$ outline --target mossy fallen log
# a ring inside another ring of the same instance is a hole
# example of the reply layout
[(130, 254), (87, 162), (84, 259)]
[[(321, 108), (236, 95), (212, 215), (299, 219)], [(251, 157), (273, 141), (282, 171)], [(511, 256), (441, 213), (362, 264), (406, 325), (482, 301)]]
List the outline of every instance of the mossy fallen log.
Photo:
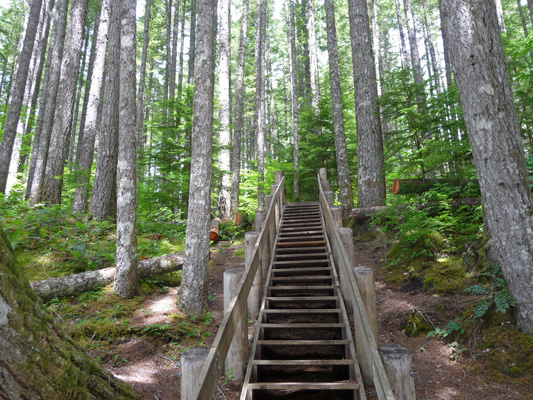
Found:
[[(31, 283), (32, 289), (45, 301), (55, 297), (61, 297), (92, 290), (98, 287), (105, 286), (112, 283), (116, 272), (116, 268), (111, 267), (93, 271), (88, 271), (83, 273), (48, 279)], [(164, 274), (182, 269), (183, 263), (183, 253), (176, 253), (138, 262), (138, 277), (141, 278)]]

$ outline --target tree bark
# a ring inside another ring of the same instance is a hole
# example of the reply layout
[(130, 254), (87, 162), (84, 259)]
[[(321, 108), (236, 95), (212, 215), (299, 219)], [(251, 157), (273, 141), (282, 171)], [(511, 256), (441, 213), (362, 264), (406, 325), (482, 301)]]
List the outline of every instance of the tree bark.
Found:
[(308, 0), (307, 17), (307, 28), (309, 36), (308, 40), (309, 42), (310, 68), (311, 101), (312, 107), (316, 116), (319, 111), (318, 107), (320, 99), (319, 76), (318, 67), (317, 46), (315, 20), (314, 0)]
[(178, 81), (178, 99), (182, 100), (181, 99), (183, 83), (183, 70), (184, 54), (185, 32), (185, 13), (187, 0), (183, 0), (182, 3), (181, 25), (180, 42), (180, 54), (179, 58)]
[(208, 265), (209, 259), (209, 235), (211, 192), (212, 153), (215, 54), (216, 18), (216, 5), (214, 0), (198, 0), (198, 45), (196, 51), (195, 90), (191, 167), (191, 177), (189, 187), (189, 202), (183, 272), (179, 298), (179, 305), (186, 314), (192, 317), (203, 315), (206, 310), (207, 304)]
[(0, 307), (0, 351), (2, 358), (0, 365), (0, 399), (49, 399), (72, 398), (107, 399), (136, 399), (134, 392), (110, 373), (104, 370), (67, 335), (52, 316), (47, 312), (19, 269), (11, 247), (4, 233), (0, 232)]
[(55, 14), (52, 34), (46, 69), (45, 84), (43, 87), (42, 99), (37, 121), (36, 131), (31, 160), (27, 191), (32, 206), (41, 202), (44, 176), (49, 151), (50, 137), (58, 91), (66, 30), (66, 25), (68, 10), (68, 0), (58, 0)]
[(295, 200), (298, 199), (300, 190), (299, 179), (299, 160), (300, 156), (299, 147), (299, 123), (298, 100), (297, 64), (296, 61), (296, 32), (295, 23), (294, 0), (289, 0), (289, 11), (288, 32), (289, 44), (288, 48), (289, 52), (289, 61), (291, 90), (291, 106), (292, 124), (293, 144), (294, 148), (293, 153), (294, 175), (293, 184), (293, 195)]
[(98, 133), (98, 148), (97, 163), (90, 206), (90, 210), (95, 218), (101, 220), (113, 216), (116, 211), (116, 182), (118, 147), (118, 125), (119, 77), (120, 55), (120, 12), (112, 1), (111, 6), (107, 68), (107, 74), (105, 86), (104, 100), (101, 121)]
[(398, 28), (400, 39), (400, 43), (401, 63), (404, 68), (408, 66), (409, 64), (407, 50), (405, 40), (405, 34), (402, 20), (401, 9), (401, 5), (400, 0), (395, 0)]
[(531, 286), (533, 279), (533, 217), (531, 213), (533, 200), (528, 181), (524, 152), (501, 35), (494, 2), (482, 0), (441, 0), (441, 17), (448, 42), (464, 116), (479, 180), (484, 211), (485, 232), (493, 253), (507, 281), (511, 295), (516, 299), (517, 323), (523, 332), (533, 333), (533, 300)]
[(220, 123), (219, 138), (220, 146), (218, 161), (222, 176), (219, 198), (219, 207), (220, 217), (224, 220), (229, 220), (231, 216), (231, 193), (230, 158), (231, 135), (230, 128), (230, 105), (231, 101), (230, 72), (230, 0), (219, 0), (219, 17), (218, 24), (219, 46), (219, 113)]
[(195, 64), (196, 56), (195, 58), (196, 48), (196, 24), (197, 4), (197, 0), (191, 0), (190, 12), (191, 14), (190, 19), (191, 23), (190, 28), (189, 54), (188, 67), (188, 84), (192, 84), (195, 77)]
[(136, 138), (139, 149), (142, 153), (144, 149), (144, 140), (143, 136), (144, 122), (144, 101), (146, 82), (146, 74), (149, 42), (151, 13), (151, 0), (146, 0), (144, 19), (143, 46), (142, 49), (141, 65), (139, 83), (139, 87), (137, 97), (136, 135)]
[(177, 46), (178, 42), (179, 20), (179, 15), (180, 1), (176, 0), (174, 8), (174, 17), (172, 33), (172, 38), (171, 59), (169, 77), (169, 96), (171, 99), (175, 97), (176, 93), (176, 84), (177, 62)]
[(256, 40), (257, 52), (256, 61), (257, 63), (256, 70), (256, 136), (257, 146), (256, 151), (257, 157), (258, 179), (258, 210), (265, 210), (265, 203), (264, 198), (265, 194), (264, 181), (264, 151), (265, 147), (266, 115), (266, 107), (265, 102), (266, 98), (265, 89), (265, 68), (266, 64), (265, 60), (266, 50), (266, 0), (257, 0), (257, 36)]
[(503, 9), (501, 0), (494, 0), (497, 14), (498, 21), (501, 31), (506, 34), (507, 30), (503, 13)]
[(371, 36), (367, 4), (366, 0), (349, 0), (348, 5), (349, 9), (352, 56), (354, 75), (356, 124), (358, 143), (358, 207), (368, 207), (384, 205), (386, 196), (384, 156), (382, 133), (379, 114), (376, 71)]
[(231, 160), (232, 164), (231, 201), (231, 216), (237, 215), (239, 208), (239, 191), (240, 179), (241, 157), (241, 146), (243, 125), (244, 109), (244, 86), (245, 64), (249, 9), (249, 0), (243, 0), (239, 46), (238, 65), (236, 88), (235, 119), (235, 125), (233, 139), (233, 147)]
[(532, 23), (533, 25), (533, 0), (527, 0), (527, 3), (529, 11), (530, 17)]
[(32, 55), (39, 23), (42, 0), (32, 0), (28, 13), (28, 22), (24, 36), (21, 52), (18, 58), (16, 70), (13, 80), (13, 84), (10, 91), (10, 98), (9, 107), (2, 140), (0, 147), (0, 193), (5, 193), (12, 153), (16, 135), (17, 126), (21, 115), (23, 99), (28, 76), (30, 63)]
[(95, 50), (95, 55), (90, 82), (89, 94), (84, 133), (80, 138), (81, 142), (78, 145), (77, 158), (76, 160), (78, 173), (77, 176), (77, 186), (75, 190), (72, 211), (81, 213), (86, 212), (88, 205), (88, 200), (90, 188), (90, 176), (93, 162), (95, 141), (98, 125), (98, 112), (99, 108), (105, 68), (105, 60), (109, 27), (110, 11), (110, 0), (102, 0), (100, 19), (97, 35)]
[(422, 0), (422, 4), (424, 15), (424, 24), (426, 28), (427, 36), (428, 41), (429, 53), (434, 74), (433, 77), (437, 91), (440, 92), (441, 86), (439, 67), (437, 60), (436, 53), (433, 36), (430, 28), (427, 10), (427, 0)]
[(517, 4), (521, 21), (522, 23), (523, 28), (525, 37), (528, 37), (529, 35), (528, 27), (527, 26), (527, 22), (524, 14), (522, 5), (520, 0), (517, 0)]
[(64, 166), (68, 149), (68, 136), (73, 117), (72, 113), (74, 104), (76, 87), (80, 62), (80, 56), (88, 5), (88, 0), (73, 0), (70, 12), (65, 48), (61, 68), (61, 75), (58, 92), (59, 103), (55, 110), (50, 142), (50, 150), (46, 166), (42, 197), (42, 201), (54, 204), (60, 204), (63, 181)]
[(327, 38), (328, 56), (330, 76), (333, 118), (334, 129), (338, 180), (340, 192), (339, 199), (344, 213), (348, 213), (353, 207), (353, 197), (351, 181), (349, 172), (347, 150), (344, 121), (338, 57), (337, 42), (334, 8), (333, 0), (325, 0)]
[[(88, 291), (111, 284), (114, 280), (116, 273), (116, 267), (110, 267), (95, 271), (91, 271), (55, 278), (32, 282), (31, 287), (44, 302), (55, 297), (62, 297)], [(176, 253), (138, 262), (137, 273), (138, 278), (142, 278), (155, 276), (181, 270), (183, 263), (183, 253)]]
[(413, 70), (413, 75), (415, 84), (418, 85), (417, 92), (417, 107), (420, 114), (424, 114), (425, 112), (424, 80), (418, 48), (418, 44), (416, 35), (411, 0), (404, 0), (404, 7), (410, 48), (411, 62)]
[(117, 5), (121, 5), (120, 69), (119, 98), (119, 130), (118, 134), (119, 142), (118, 151), (117, 184), (117, 246), (116, 261), (117, 269), (114, 281), (114, 291), (124, 297), (130, 298), (136, 295), (138, 283), (137, 272), (137, 152), (135, 123), (136, 111), (136, 0), (115, 0)]

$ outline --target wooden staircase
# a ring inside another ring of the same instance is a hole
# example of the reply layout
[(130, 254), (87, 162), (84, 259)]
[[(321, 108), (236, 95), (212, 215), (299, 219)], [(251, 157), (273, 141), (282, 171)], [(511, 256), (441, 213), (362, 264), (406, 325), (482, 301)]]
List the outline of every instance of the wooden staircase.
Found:
[(351, 333), (349, 322), (340, 290), (339, 282), (324, 227), (319, 202), (313, 203), (290, 203), (286, 205), (276, 240), (274, 257), (271, 261), (265, 288), (265, 294), (258, 320), (254, 342), (240, 400), (290, 400), (366, 399)]

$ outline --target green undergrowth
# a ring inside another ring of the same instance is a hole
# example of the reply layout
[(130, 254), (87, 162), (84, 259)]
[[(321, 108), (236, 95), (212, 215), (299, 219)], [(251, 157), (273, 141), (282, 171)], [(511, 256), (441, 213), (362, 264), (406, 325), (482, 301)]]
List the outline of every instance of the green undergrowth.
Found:
[[(30, 281), (40, 280), (114, 266), (116, 255), (116, 223), (110, 220), (98, 221), (86, 215), (72, 214), (66, 205), (37, 206), (31, 209), (25, 202), (9, 198), (5, 201), (0, 201), (0, 223), (7, 235), (14, 249), (21, 268)], [(138, 255), (140, 260), (183, 251), (185, 228), (184, 224), (167, 222), (142, 221), (138, 221)]]
[(443, 294), (450, 293), (460, 293), (471, 284), (471, 273), (463, 262), (462, 253), (474, 243), (480, 242), (482, 235), (482, 215), (480, 207), (452, 207), (452, 200), (457, 193), (454, 189), (446, 185), (429, 191), (420, 196), (404, 197), (395, 197), (391, 207), (377, 214), (372, 220), (370, 226), (393, 236), (394, 243), (385, 258), (387, 282), (399, 284), (418, 283), (426, 292)]

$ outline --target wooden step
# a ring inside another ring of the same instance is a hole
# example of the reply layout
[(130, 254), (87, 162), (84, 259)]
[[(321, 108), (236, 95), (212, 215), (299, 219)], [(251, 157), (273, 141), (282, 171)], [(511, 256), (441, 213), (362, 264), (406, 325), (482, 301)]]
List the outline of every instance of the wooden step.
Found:
[(279, 242), (276, 243), (276, 247), (284, 247), (288, 248), (301, 247), (316, 247), (325, 245), (326, 241), (324, 240), (312, 240), (308, 241), (304, 241), (286, 242), (281, 243)]
[(355, 382), (325, 382), (321, 383), (305, 382), (284, 382), (274, 383), (263, 382), (259, 383), (249, 383), (247, 387), (252, 390), (277, 390), (275, 389), (284, 390), (355, 390), (359, 389), (359, 385)]
[(302, 365), (304, 366), (309, 365), (345, 365), (349, 366), (354, 364), (353, 360), (346, 359), (340, 360), (332, 360), (318, 359), (316, 360), (254, 360), (252, 365), (297, 365), (295, 366)]
[(317, 274), (322, 273), (324, 276), (332, 271), (332, 267), (306, 267), (302, 268), (285, 268), (287, 269), (277, 268), (272, 270), (273, 276), (277, 277), (282, 276), (291, 275), (291, 276), (299, 274), (308, 273), (313, 273)]

